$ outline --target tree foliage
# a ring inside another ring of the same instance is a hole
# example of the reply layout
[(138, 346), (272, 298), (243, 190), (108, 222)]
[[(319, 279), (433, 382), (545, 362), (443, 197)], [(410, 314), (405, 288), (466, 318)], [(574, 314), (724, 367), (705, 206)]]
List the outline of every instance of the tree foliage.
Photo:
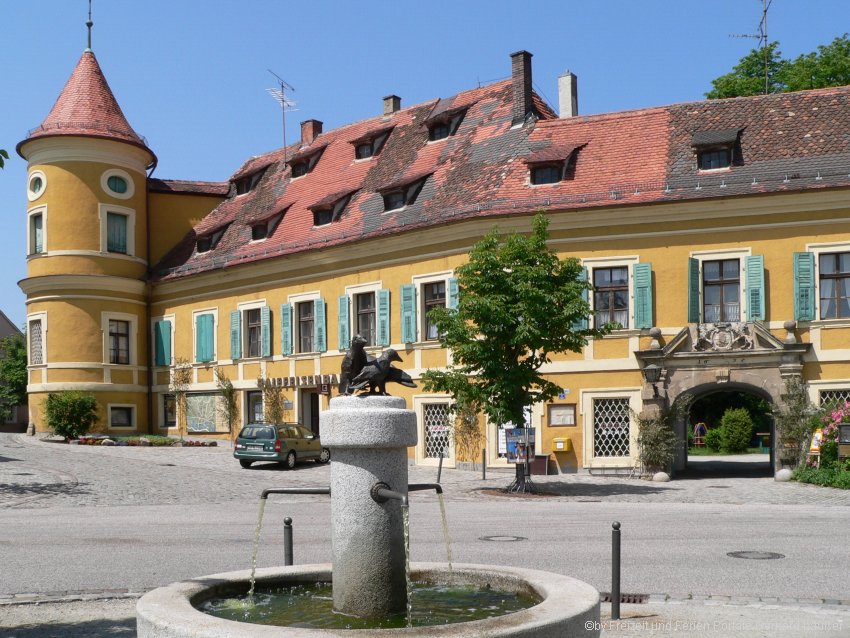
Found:
[(509, 234), (503, 239), (495, 228), (472, 248), (468, 262), (457, 269), (459, 300), (456, 308), (436, 308), (429, 314), (439, 329), (441, 345), (451, 350), (453, 363), (444, 371), (431, 370), (422, 375), (426, 391), (451, 393), (460, 408), (479, 405), (492, 423), (522, 426), (526, 407), (555, 397), (562, 389), (541, 375), (539, 368), (550, 361), (550, 354), (568, 351), (579, 352), (590, 337), (600, 336), (611, 328), (589, 329), (585, 327), (590, 310), (586, 297), (589, 285), (584, 278), (581, 264), (574, 258), (561, 259), (547, 246), (548, 220), (543, 214), (534, 217), (532, 235)]
[(5, 161), (9, 159), (9, 156), (7, 151), (3, 149), (0, 149), (0, 169), (4, 168), (5, 164)]
[(684, 418), (689, 411), (694, 398), (688, 394), (681, 394), (672, 405), (663, 407), (655, 416), (647, 416), (643, 414), (633, 414), (638, 427), (637, 443), (640, 462), (645, 474), (653, 474), (660, 471), (669, 472), (674, 461), (678, 440), (674, 428), (676, 422)]
[(233, 432), (233, 423), (237, 420), (239, 411), (238, 393), (234, 387), (232, 382), (229, 378), (220, 368), (216, 368), (215, 373), (216, 386), (219, 392), (221, 399), (219, 406), (220, 413), (223, 419), (227, 422), (229, 431)]
[(178, 429), (182, 441), (183, 433), (187, 428), (187, 402), (186, 398), (190, 385), (192, 381), (193, 371), (191, 363), (185, 358), (177, 357), (171, 371), (170, 385), (169, 389), (175, 395), (175, 399), (177, 410), (177, 421)]
[(13, 334), (0, 339), (0, 416), (4, 419), (8, 418), (14, 408), (27, 402), (27, 358), (25, 337), (21, 334)]
[(93, 394), (79, 391), (64, 391), (56, 393), (49, 393), (45, 405), (45, 409), (47, 424), (56, 434), (68, 438), (76, 438), (88, 432), (98, 420), (97, 407), (97, 400)]
[[(783, 59), (777, 42), (772, 42), (765, 47), (752, 50), (743, 57), (730, 73), (721, 76), (712, 81), (713, 89), (704, 95), (710, 99), (795, 91), (850, 84), (850, 40), (846, 34), (836, 37), (829, 45), (819, 45), (816, 51), (801, 55), (792, 60)], [(765, 84), (765, 64), (767, 60), (767, 88)]]
[(793, 466), (797, 466), (803, 459), (809, 447), (813, 429), (818, 426), (819, 410), (810, 404), (805, 385), (799, 377), (789, 377), (785, 382), (784, 390), (781, 396), (781, 404), (774, 406), (772, 413), (775, 421), (776, 443), (777, 452), (782, 460)]

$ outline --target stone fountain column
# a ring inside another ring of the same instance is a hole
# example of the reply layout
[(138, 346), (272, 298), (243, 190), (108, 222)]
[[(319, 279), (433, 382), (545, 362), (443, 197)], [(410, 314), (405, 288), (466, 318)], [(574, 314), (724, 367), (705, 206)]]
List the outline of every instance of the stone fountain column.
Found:
[(371, 496), (372, 486), (381, 481), (394, 491), (407, 495), (408, 475), (407, 447), (417, 444), (416, 413), (407, 409), (403, 397), (374, 396), (341, 396), (331, 399), (328, 411), (320, 413), (320, 435), (323, 445), (331, 450), (331, 483), (334, 608), (340, 612), (363, 617), (383, 616), (406, 611), (405, 557), (401, 503), (395, 499), (379, 504)]

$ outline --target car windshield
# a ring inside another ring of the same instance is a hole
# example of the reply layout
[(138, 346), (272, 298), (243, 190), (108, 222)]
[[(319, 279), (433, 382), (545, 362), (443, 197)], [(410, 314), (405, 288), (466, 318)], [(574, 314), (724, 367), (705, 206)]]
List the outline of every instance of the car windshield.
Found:
[(240, 433), (239, 438), (250, 439), (271, 439), (275, 438), (275, 432), (273, 428), (268, 426), (246, 426)]

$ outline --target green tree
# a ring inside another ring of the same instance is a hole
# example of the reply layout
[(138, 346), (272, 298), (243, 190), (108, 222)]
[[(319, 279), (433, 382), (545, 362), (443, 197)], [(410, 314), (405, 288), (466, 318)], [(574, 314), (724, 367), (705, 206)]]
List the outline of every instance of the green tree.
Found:
[(730, 408), (724, 414), (721, 421), (720, 432), (721, 449), (725, 452), (738, 453), (745, 452), (749, 445), (753, 435), (753, 424), (752, 419), (748, 411), (744, 408)]
[(793, 61), (788, 62), (782, 74), (786, 91), (792, 91), (839, 86), (850, 84), (850, 40), (845, 32), (844, 36), (836, 37), (830, 44), (819, 46), (817, 51), (801, 55)]
[(169, 389), (175, 396), (175, 401), (177, 409), (177, 419), (178, 431), (182, 442), (185, 431), (188, 432), (187, 428), (188, 424), (187, 417), (187, 394), (192, 381), (193, 373), (193, 369), (191, 364), (187, 359), (178, 357), (171, 371), (171, 375)]
[(233, 434), (233, 423), (237, 420), (239, 411), (238, 394), (232, 382), (229, 378), (220, 368), (216, 368), (215, 373), (215, 379), (217, 388), (221, 397), (219, 408), (221, 415), (227, 423), (229, 431)]
[(97, 402), (93, 394), (77, 391), (64, 391), (56, 393), (49, 393), (45, 405), (45, 411), (48, 426), (58, 435), (68, 438), (76, 438), (90, 431), (91, 427), (98, 421)]
[[(778, 42), (773, 42), (765, 47), (752, 50), (742, 58), (730, 73), (721, 76), (712, 81), (713, 89), (705, 94), (706, 98), (713, 99), (756, 95), (782, 91), (786, 88), (782, 79), (787, 63), (781, 57)], [(765, 85), (765, 67), (767, 61), (767, 91)]]
[(3, 149), (0, 149), (0, 169), (4, 168), (5, 164), (5, 161), (9, 159), (9, 156), (7, 151)]
[(6, 419), (11, 415), (12, 411), (16, 406), (25, 404), (27, 400), (27, 358), (25, 338), (23, 334), (13, 334), (0, 339), (0, 417)]
[[(453, 363), (445, 371), (429, 370), (422, 376), (426, 391), (450, 393), (454, 398), (457, 411), (479, 405), (492, 424), (512, 424), (522, 428), (526, 409), (533, 404), (555, 398), (562, 389), (539, 373), (541, 366), (549, 362), (551, 353), (581, 350), (589, 338), (600, 336), (608, 332), (612, 326), (595, 329), (586, 328), (590, 309), (586, 298), (589, 288), (580, 263), (574, 258), (561, 259), (547, 246), (548, 220), (543, 214), (534, 216), (531, 235), (510, 234), (502, 238), (495, 228), (472, 248), (468, 262), (457, 269), (459, 300), (456, 308), (435, 308), (429, 315), (439, 329), (441, 345), (451, 350)], [(524, 468), (517, 465), (516, 489), (525, 490)]]

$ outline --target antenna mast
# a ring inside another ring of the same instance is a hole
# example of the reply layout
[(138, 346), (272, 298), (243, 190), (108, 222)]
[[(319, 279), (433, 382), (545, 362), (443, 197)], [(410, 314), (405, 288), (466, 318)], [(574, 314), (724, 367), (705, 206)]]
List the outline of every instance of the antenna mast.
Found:
[(286, 89), (294, 93), (295, 89), (278, 75), (269, 69), (267, 69), (270, 74), (274, 76), (278, 84), (278, 88), (271, 88), (265, 90), (281, 105), (283, 134), (284, 163), (288, 162), (287, 153), (286, 130), (286, 120), (285, 115), (288, 110), (292, 111), (296, 110), (294, 101), (286, 97)]
[(92, 0), (88, 0), (88, 19), (86, 23), (87, 28), (88, 32), (87, 41), (87, 47), (86, 51), (92, 51), (92, 37), (91, 39), (93, 22), (92, 19)]
[(763, 49), (764, 55), (764, 94), (769, 94), (769, 55), (767, 22), (768, 12), (773, 0), (761, 0), (762, 4), (762, 17), (758, 27), (758, 34), (733, 34), (729, 37), (742, 38), (749, 38), (759, 40), (759, 47)]

